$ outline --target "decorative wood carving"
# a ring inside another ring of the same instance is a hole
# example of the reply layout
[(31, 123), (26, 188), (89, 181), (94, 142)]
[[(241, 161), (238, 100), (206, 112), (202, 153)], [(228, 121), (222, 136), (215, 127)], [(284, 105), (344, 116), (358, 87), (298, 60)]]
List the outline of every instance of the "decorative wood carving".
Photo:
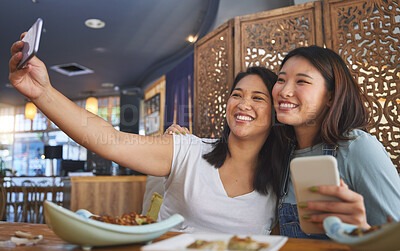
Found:
[(356, 78), (363, 89), (368, 95), (372, 104), (374, 118), (373, 123), (368, 130), (382, 142), (392, 159), (399, 172), (400, 172), (400, 70), (400, 2), (387, 0), (325, 0), (324, 5), (325, 29), (327, 46), (339, 53), (349, 66), (352, 73)]
[(225, 112), (226, 104), (229, 94), (230, 87), (233, 81), (233, 39), (232, 34), (233, 20), (231, 20), (220, 27), (197, 42), (195, 46), (195, 95), (194, 116), (195, 132), (198, 137), (209, 137), (216, 138), (220, 136), (225, 122)]
[(239, 17), (236, 18), (235, 31), (235, 45), (238, 45), (238, 51), (239, 53), (235, 59), (235, 73), (243, 71), (250, 66), (264, 66), (278, 73), (281, 62), (288, 52), (298, 47), (313, 45), (323, 45), (322, 30), (322, 23), (318, 21), (321, 19), (321, 2), (313, 2), (305, 4), (282, 8)]

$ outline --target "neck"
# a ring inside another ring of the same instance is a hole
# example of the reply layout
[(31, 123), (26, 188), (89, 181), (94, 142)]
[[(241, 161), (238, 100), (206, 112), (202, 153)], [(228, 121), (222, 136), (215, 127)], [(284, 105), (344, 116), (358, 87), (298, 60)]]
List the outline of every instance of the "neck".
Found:
[(227, 155), (227, 160), (236, 164), (235, 166), (240, 166), (244, 168), (248, 168), (249, 166), (256, 167), (258, 160), (258, 156), (261, 149), (267, 137), (260, 137), (260, 139), (240, 139), (237, 137), (235, 137), (231, 132), (228, 138), (228, 146), (231, 156)]
[(315, 139), (320, 129), (320, 127), (314, 126), (312, 127), (308, 126), (302, 127), (304, 126), (295, 127), (294, 130), (296, 135), (297, 143), (297, 149), (304, 149), (310, 147), (314, 145)]

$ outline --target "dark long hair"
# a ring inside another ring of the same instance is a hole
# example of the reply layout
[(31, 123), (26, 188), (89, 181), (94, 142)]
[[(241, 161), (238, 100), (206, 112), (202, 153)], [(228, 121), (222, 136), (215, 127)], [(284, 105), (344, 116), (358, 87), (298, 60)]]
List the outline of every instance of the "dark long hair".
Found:
[[(256, 170), (254, 175), (253, 184), (254, 189), (262, 194), (268, 194), (270, 188), (272, 188), (272, 192), (279, 196), (281, 184), (280, 178), (282, 169), (283, 160), (283, 156), (279, 156), (279, 154), (286, 151), (280, 148), (285, 146), (274, 144), (279, 142), (276, 135), (278, 131), (272, 127), (269, 135), (258, 155), (258, 160)], [(223, 165), (228, 154), (230, 155), (228, 147), (228, 137), (230, 133), (230, 129), (226, 121), (224, 127), (221, 137), (215, 142), (213, 151), (203, 155), (203, 158), (209, 163), (219, 169)], [(272, 99), (272, 89), (277, 79), (277, 75), (271, 71), (263, 67), (250, 67), (244, 72), (239, 73), (236, 77), (232, 86), (230, 94), (233, 91), (239, 81), (245, 77), (251, 75), (258, 75), (263, 81), (268, 90)], [(271, 102), (271, 109), (273, 109), (273, 102)], [(273, 122), (275, 118), (273, 117), (271, 121)], [(272, 112), (273, 116), (276, 113)]]
[[(360, 129), (365, 130), (371, 119), (371, 116), (367, 108), (368, 100), (366, 94), (362, 92), (360, 87), (351, 74), (347, 66), (341, 57), (336, 53), (329, 49), (315, 46), (297, 48), (288, 53), (282, 62), (281, 69), (286, 61), (292, 57), (302, 57), (308, 60), (321, 74), (324, 78), (327, 89), (332, 92), (332, 103), (325, 116), (322, 123), (319, 135), (314, 139), (314, 143), (323, 143), (337, 146), (339, 140), (348, 140), (345, 134), (354, 129)], [(286, 133), (289, 138), (295, 138), (294, 132), (292, 127), (286, 127)]]

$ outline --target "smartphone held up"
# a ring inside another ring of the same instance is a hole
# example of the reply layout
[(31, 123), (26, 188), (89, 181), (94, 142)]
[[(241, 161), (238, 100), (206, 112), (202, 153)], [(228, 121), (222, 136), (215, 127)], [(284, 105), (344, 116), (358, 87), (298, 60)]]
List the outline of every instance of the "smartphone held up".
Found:
[(335, 157), (328, 155), (321, 155), (323, 156), (301, 157), (295, 158), (291, 161), (290, 166), (292, 181), (294, 186), (298, 212), (299, 216), (300, 226), (303, 232), (310, 234), (320, 233), (324, 233), (324, 230), (315, 224), (304, 219), (302, 216), (321, 213), (323, 212), (309, 210), (299, 207), (299, 203), (310, 201), (339, 201), (339, 199), (337, 198), (309, 191), (309, 187), (324, 185), (331, 185), (340, 186), (340, 178), (337, 166), (337, 161)]
[(42, 30), (43, 22), (42, 18), (38, 18), (37, 20), (27, 32), (22, 40), (24, 42), (24, 46), (22, 50), (22, 58), (17, 67), (17, 69), (22, 69), (33, 56), (38, 52), (40, 39)]

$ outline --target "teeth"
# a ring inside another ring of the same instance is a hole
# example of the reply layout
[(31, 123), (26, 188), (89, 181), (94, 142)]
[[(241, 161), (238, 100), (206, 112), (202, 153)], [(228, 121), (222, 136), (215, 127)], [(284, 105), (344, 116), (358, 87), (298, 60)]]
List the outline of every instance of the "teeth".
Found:
[(297, 106), (295, 104), (287, 103), (282, 103), (281, 102), (280, 107), (287, 108), (294, 108)]
[(250, 121), (254, 119), (248, 116), (239, 115), (238, 114), (237, 119), (241, 120)]

